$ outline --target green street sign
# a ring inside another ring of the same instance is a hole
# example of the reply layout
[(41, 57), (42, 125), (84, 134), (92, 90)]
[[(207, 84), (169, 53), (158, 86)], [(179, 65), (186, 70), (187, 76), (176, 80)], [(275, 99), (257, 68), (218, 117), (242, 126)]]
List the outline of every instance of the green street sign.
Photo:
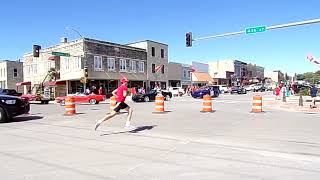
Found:
[(245, 31), (246, 34), (252, 34), (266, 31), (267, 29), (267, 27), (265, 26), (256, 26), (258, 27), (254, 27), (246, 28)]
[(52, 52), (52, 55), (57, 56), (63, 56), (70, 57), (70, 54), (69, 53), (57, 52)]

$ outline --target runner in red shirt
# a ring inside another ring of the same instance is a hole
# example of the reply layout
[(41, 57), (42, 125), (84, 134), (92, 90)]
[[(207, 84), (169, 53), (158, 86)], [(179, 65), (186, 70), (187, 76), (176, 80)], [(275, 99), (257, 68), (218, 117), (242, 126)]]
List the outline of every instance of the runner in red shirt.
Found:
[(127, 122), (126, 120), (125, 128), (132, 129), (136, 128), (135, 127), (131, 125), (131, 121), (132, 113), (133, 112), (132, 108), (125, 103), (125, 100), (128, 93), (127, 92), (127, 84), (128, 80), (124, 78), (123, 77), (120, 81), (122, 85), (120, 86), (115, 90), (112, 93), (116, 98), (117, 103), (116, 106), (113, 111), (102, 119), (96, 122), (95, 129), (96, 131), (98, 127), (99, 127), (101, 123), (110, 119), (116, 115), (117, 115), (120, 110), (120, 109), (124, 109), (129, 112), (128, 113)]

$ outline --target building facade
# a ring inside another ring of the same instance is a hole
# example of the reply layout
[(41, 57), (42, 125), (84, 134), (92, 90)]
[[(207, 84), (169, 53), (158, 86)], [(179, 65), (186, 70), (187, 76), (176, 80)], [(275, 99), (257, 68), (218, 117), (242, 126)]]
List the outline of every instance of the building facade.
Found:
[(279, 84), (285, 82), (285, 78), (283, 73), (279, 70), (274, 70), (276, 71), (267, 71), (265, 75), (266, 78), (270, 78), (272, 81), (273, 82), (277, 84)]
[[(123, 76), (130, 80), (129, 86), (146, 86), (147, 82), (147, 53), (145, 49), (137, 48), (103, 41), (86, 38), (84, 38), (69, 42), (65, 39), (58, 45), (41, 50), (40, 57), (34, 57), (31, 53), (24, 55), (24, 81), (31, 81), (31, 92), (34, 92), (37, 86), (40, 87), (48, 82), (50, 82), (51, 89), (55, 96), (61, 96), (72, 93), (83, 92), (88, 88), (93, 92), (97, 92), (98, 88), (102, 86), (106, 93), (109, 94), (119, 85), (119, 79)], [(80, 82), (80, 79), (85, 76), (84, 72), (85, 66), (88, 70), (87, 84)], [(52, 52), (58, 52), (69, 53), (71, 57), (61, 56), (52, 56)], [(48, 72), (53, 69), (56, 72), (53, 77), (48, 77)]]
[[(15, 89), (17, 88), (16, 84), (23, 81), (23, 63), (18, 61), (14, 61), (4, 60), (5, 61), (0, 61), (0, 88), (5, 89)], [(19, 90), (17, 91), (22, 93), (23, 91), (23, 89), (16, 89)]]
[(254, 82), (252, 83), (256, 83), (262, 81), (264, 78), (264, 68), (260, 66), (255, 65), (257, 64), (251, 64), (250, 62), (247, 66), (248, 71), (248, 75), (247, 76), (249, 81)]
[(168, 65), (168, 79), (169, 87), (181, 87), (182, 85), (183, 68), (181, 63), (170, 62)]
[(153, 41), (148, 40), (144, 41), (127, 44), (129, 46), (138, 48), (143, 49), (146, 51), (147, 55), (147, 66), (146, 70), (147, 76), (147, 89), (151, 89), (155, 87), (157, 84), (161, 86), (162, 89), (166, 89), (168, 85), (168, 63), (168, 46), (169, 45)]
[(181, 84), (182, 88), (186, 90), (188, 87), (192, 85), (191, 76), (192, 66), (187, 64), (182, 64), (182, 77)]
[(224, 60), (220, 61), (212, 62), (207, 63), (209, 64), (209, 74), (213, 77), (214, 81), (214, 84), (229, 85), (235, 84), (239, 84), (243, 83), (246, 79), (248, 74), (247, 63), (237, 60)]

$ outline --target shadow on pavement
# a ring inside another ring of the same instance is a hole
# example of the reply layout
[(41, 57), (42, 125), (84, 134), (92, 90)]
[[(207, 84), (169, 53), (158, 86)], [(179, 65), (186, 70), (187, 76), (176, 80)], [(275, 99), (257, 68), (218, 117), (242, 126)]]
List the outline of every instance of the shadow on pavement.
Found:
[(29, 115), (31, 116), (21, 116), (15, 117), (7, 122), (8, 123), (21, 122), (34, 120), (43, 119), (43, 117), (41, 116), (35, 116)]
[(117, 134), (132, 133), (136, 133), (147, 130), (150, 130), (157, 126), (158, 125), (153, 125), (151, 126), (142, 126), (135, 128), (137, 129), (127, 131), (127, 130), (122, 131), (118, 132), (114, 132), (102, 134), (100, 136), (116, 135)]

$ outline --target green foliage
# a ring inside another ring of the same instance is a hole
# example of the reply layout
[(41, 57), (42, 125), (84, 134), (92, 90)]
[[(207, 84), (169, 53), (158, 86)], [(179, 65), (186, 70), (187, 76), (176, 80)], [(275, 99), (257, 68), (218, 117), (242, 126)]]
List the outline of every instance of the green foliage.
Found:
[(298, 74), (297, 76), (297, 80), (304, 80), (308, 82), (313, 83), (313, 82), (316, 83), (320, 81), (320, 70), (314, 73), (312, 72), (307, 72), (302, 74)]
[(297, 95), (298, 96), (302, 95), (303, 96), (309, 96), (309, 89), (304, 89), (300, 91)]

